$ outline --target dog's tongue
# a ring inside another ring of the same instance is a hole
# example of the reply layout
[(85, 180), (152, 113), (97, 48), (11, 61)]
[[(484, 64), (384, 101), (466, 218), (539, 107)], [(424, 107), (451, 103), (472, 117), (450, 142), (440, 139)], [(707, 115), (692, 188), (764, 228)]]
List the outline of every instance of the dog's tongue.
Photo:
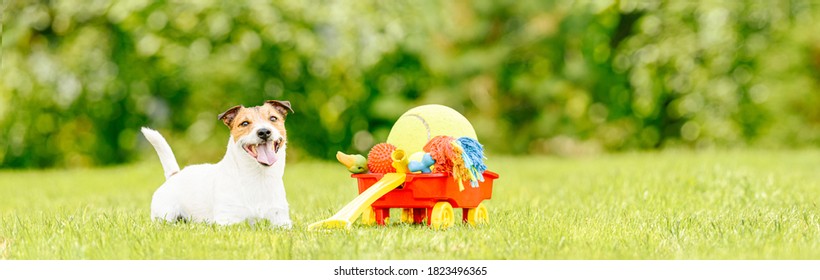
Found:
[(274, 151), (268, 145), (268, 143), (262, 143), (264, 144), (259, 144), (256, 149), (257, 149), (257, 155), (256, 160), (260, 163), (267, 165), (272, 165), (277, 161), (277, 157)]

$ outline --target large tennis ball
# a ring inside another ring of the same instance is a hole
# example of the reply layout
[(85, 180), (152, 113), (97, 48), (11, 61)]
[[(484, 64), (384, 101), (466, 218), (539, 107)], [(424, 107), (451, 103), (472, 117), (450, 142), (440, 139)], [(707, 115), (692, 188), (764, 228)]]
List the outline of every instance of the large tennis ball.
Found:
[(410, 109), (406, 112), (396, 121), (387, 138), (386, 142), (391, 144), (411, 155), (414, 153), (422, 151), (426, 143), (435, 136), (444, 135), (454, 137), (469, 137), (478, 140), (474, 129), (470, 122), (462, 115), (457, 111), (446, 106), (433, 104), (431, 105), (424, 105)]

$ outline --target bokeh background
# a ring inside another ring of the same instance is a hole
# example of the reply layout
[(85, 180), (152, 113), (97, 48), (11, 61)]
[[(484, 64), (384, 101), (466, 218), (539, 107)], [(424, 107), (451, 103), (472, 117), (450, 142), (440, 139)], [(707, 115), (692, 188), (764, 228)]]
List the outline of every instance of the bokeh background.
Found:
[(157, 128), (169, 139), (181, 163), (217, 160), (224, 152), (228, 131), (215, 116), (235, 104), (257, 105), (268, 99), (290, 100), (296, 112), (288, 118), (290, 159), (332, 159), (336, 150), (365, 154), (374, 144), (384, 141), (393, 122), (406, 110), (419, 104), (436, 103), (453, 107), (470, 119), (489, 153), (510, 154), (592, 155), (609, 152), (661, 149), (790, 148), (820, 145), (820, 2), (807, 0), (669, 1), (422, 0), (296, 1), (241, 1), (57, 0), (51, 1), (3, 0), (0, 76), (0, 168), (84, 167), (128, 163), (153, 152), (138, 132), (140, 126)]

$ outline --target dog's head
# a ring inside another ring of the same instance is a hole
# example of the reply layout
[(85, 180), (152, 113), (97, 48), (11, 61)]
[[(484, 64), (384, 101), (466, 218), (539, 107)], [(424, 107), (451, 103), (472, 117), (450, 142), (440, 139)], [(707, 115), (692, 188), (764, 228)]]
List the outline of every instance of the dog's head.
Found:
[(246, 152), (248, 156), (255, 160), (260, 164), (266, 166), (272, 166), (278, 159), (279, 149), (286, 145), (287, 137), (285, 126), (285, 120), (289, 112), (293, 112), (289, 101), (268, 100), (262, 106), (258, 106), (247, 108), (241, 105), (237, 105), (218, 115), (218, 117), (224, 124), (230, 128), (230, 132), (235, 145), (236, 145)]

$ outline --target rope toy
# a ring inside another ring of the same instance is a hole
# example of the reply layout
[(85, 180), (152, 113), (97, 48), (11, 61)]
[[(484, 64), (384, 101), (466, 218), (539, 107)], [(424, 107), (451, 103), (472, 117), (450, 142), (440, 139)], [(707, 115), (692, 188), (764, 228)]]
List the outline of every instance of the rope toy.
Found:
[(484, 182), (483, 172), (487, 170), (487, 166), (483, 162), (485, 158), (483, 146), (475, 139), (467, 137), (461, 137), (456, 140), (460, 143), (463, 150), (462, 156), (471, 176), (471, 187), (477, 187), (479, 182)]
[(435, 161), (433, 168), (433, 172), (452, 173), (453, 169), (453, 159), (459, 156), (454, 152), (450, 143), (455, 139), (449, 136), (435, 136), (423, 147), (424, 152), (429, 153)]
[(463, 181), (469, 180), (472, 187), (478, 187), (479, 182), (484, 182), (483, 172), (487, 170), (487, 166), (484, 163), (485, 156), (483, 146), (475, 139), (468, 137), (453, 138), (449, 136), (436, 136), (429, 141), (423, 148), (435, 161), (433, 168), (433, 172), (450, 173), (458, 183), (460, 192), (464, 190)]
[(460, 144), (456, 139), (450, 142), (452, 150), (457, 156), (453, 160), (453, 169), (452, 173), (454, 178), (458, 183), (459, 187), (459, 191), (464, 191), (463, 181), (468, 180), (472, 180), (470, 177), (470, 173), (465, 164), (465, 159), (460, 155), (464, 154)]

